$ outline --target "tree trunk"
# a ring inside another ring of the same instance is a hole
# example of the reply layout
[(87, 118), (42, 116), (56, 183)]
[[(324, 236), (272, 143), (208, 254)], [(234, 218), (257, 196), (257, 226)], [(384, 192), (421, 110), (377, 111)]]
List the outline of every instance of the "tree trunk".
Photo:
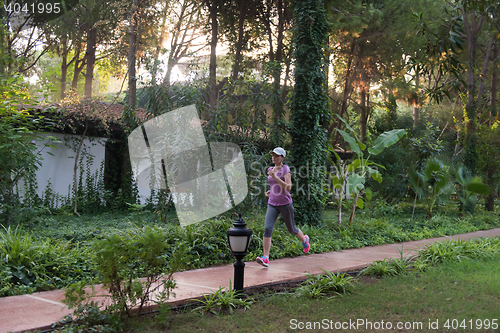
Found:
[(301, 223), (316, 224), (320, 223), (321, 212), (323, 208), (325, 169), (323, 168), (327, 154), (327, 145), (326, 134), (321, 125), (329, 119), (329, 113), (327, 105), (328, 99), (325, 88), (326, 78), (325, 66), (326, 64), (325, 51), (328, 35), (328, 27), (326, 13), (323, 0), (303, 0), (294, 2), (294, 17), (295, 27), (294, 31), (295, 85), (292, 98), (291, 127), (292, 144), (291, 149), (292, 164), (301, 171), (304, 166), (311, 176), (305, 177), (297, 177), (298, 181), (294, 198), (294, 205), (296, 209), (296, 222)]
[[(496, 35), (495, 35), (490, 38), (490, 40), (488, 46), (483, 63), (483, 65), (480, 76), (479, 85), (478, 95), (477, 100), (482, 102), (480, 103), (483, 104), (483, 94), (485, 87), (486, 78), (486, 74), (491, 55), (495, 39), (496, 39)], [(481, 106), (483, 105), (478, 105)]]
[(275, 125), (275, 137), (278, 141), (277, 144), (281, 144), (280, 142), (282, 140), (278, 126), (279, 121), (282, 119), (283, 115), (284, 107), (284, 103), (279, 92), (281, 87), (281, 64), (283, 56), (283, 42), (284, 26), (285, 22), (284, 17), (284, 8), (282, 0), (277, 0), (276, 3), (278, 15), (278, 33), (276, 54), (275, 59), (277, 63), (274, 68), (273, 73), (273, 93), (275, 96), (273, 106), (273, 122)]
[(277, 0), (276, 2), (278, 14), (278, 29), (277, 44), (276, 57), (276, 61), (280, 62), (282, 61), (283, 53), (283, 44), (285, 23), (284, 12), (284, 5), (283, 0)]
[(174, 65), (175, 67), (175, 62), (169, 59), (168, 63), (167, 64), (167, 68), (166, 73), (163, 80), (163, 85), (167, 86), (168, 88), (170, 85), (171, 79), (171, 75)]
[(415, 129), (418, 125), (419, 121), (419, 96), (420, 94), (419, 73), (417, 70), (415, 78), (415, 82), (416, 96), (414, 101), (413, 102), (413, 125)]
[[(185, 0), (182, 4), (180, 13), (177, 18), (178, 20), (173, 31), (173, 35), (170, 44), (170, 49), (168, 57), (167, 66), (167, 70), (162, 83), (164, 86), (169, 87), (171, 82), (171, 75), (173, 68), (179, 61), (187, 52), (188, 46), (185, 46), (184, 43), (187, 33), (187, 29), (193, 17), (194, 13), (189, 14), (189, 18), (186, 24), (186, 28), (181, 35), (181, 27), (186, 18), (186, 13), (188, 2)], [(181, 39), (179, 43), (179, 38)]]
[(493, 61), (491, 83), (491, 89), (490, 87), (491, 93), (490, 106), (489, 125), (490, 127), (493, 123), (493, 114), (496, 114), (496, 106), (497, 84), (497, 77), (498, 71), (497, 64), (497, 60), (499, 52), (497, 44), (493, 44)]
[(236, 46), (235, 58), (233, 67), (232, 78), (232, 82), (236, 82), (238, 78), (241, 65), (241, 56), (243, 44), (244, 32), (244, 26), (246, 15), (246, 0), (239, 0), (240, 2), (239, 10), (238, 31), (238, 38)]
[(68, 50), (66, 42), (66, 40), (65, 39), (62, 43), (62, 49), (63, 47), (62, 55), (61, 74), (60, 99), (62, 100), (64, 99), (66, 95), (67, 73), (68, 67), (67, 60)]
[(97, 31), (95, 27), (93, 27), (88, 30), (87, 39), (86, 63), (87, 67), (86, 66), (85, 83), (85, 98), (92, 98), (93, 82), (93, 75), (95, 63), (96, 55)]
[(211, 112), (215, 109), (217, 101), (217, 96), (216, 73), (216, 51), (218, 36), (218, 21), (217, 17), (218, 11), (219, 0), (214, 0), (210, 7), (211, 33), (212, 34), (211, 39), (210, 45), (211, 49), (210, 57), (209, 74), (209, 112)]
[(368, 86), (366, 94), (366, 116), (364, 121), (365, 125), (365, 139), (366, 137), (366, 130), (367, 124), (370, 118), (371, 113), (370, 100), (370, 85), (368, 82)]
[(488, 211), (494, 211), (495, 206), (495, 202), (496, 192), (494, 189), (486, 199), (485, 197), (485, 210)]
[(78, 82), (79, 76), (82, 71), (85, 64), (85, 61), (82, 59), (77, 59), (75, 62), (73, 79), (72, 82), (72, 90), (76, 91), (78, 87)]
[(264, 24), (266, 28), (268, 42), (269, 44), (269, 61), (274, 61), (274, 54), (273, 41), (273, 37), (271, 25), (271, 9), (267, 7), (267, 10), (265, 14)]
[(136, 59), (137, 45), (138, 11), (137, 13), (138, 5), (138, 0), (133, 0), (132, 10), (131, 10), (129, 18), (130, 25), (129, 30), (129, 43), (128, 66), (129, 75), (128, 84), (128, 106), (135, 110), (137, 100), (136, 83), (137, 83), (136, 74)]
[(477, 145), (476, 124), (476, 102), (475, 95), (476, 89), (474, 77), (474, 72), (476, 48), (476, 38), (474, 28), (476, 24), (474, 15), (472, 12), (470, 23), (468, 19), (467, 14), (463, 8), (462, 12), (464, 20), (464, 25), (467, 36), (468, 48), (468, 66), (467, 73), (468, 71), (467, 86), (468, 96), (465, 110), (468, 120), (466, 127), (466, 132), (464, 156), (464, 165), (474, 176), (476, 172)]
[(154, 85), (156, 82), (158, 72), (159, 58), (162, 48), (166, 32), (165, 31), (165, 27), (167, 19), (168, 13), (168, 3), (167, 3), (162, 13), (161, 19), (162, 19), (160, 26), (161, 27), (161, 31), (157, 41), (157, 44), (154, 55), (153, 74), (152, 81)]
[(365, 143), (366, 139), (366, 135), (367, 131), (366, 127), (367, 117), (367, 107), (366, 98), (367, 94), (366, 83), (362, 81), (361, 85), (360, 98), (360, 138), (361, 142)]
[[(352, 65), (352, 61), (354, 57), (354, 53), (356, 41), (355, 37), (352, 38), (349, 56), (347, 66), (345, 81), (344, 85), (342, 101), (340, 109), (338, 113), (342, 118), (347, 108), (347, 102), (349, 98), (351, 90), (351, 79)], [(334, 129), (339, 127), (340, 120), (336, 120), (334, 119), (331, 125), (328, 130), (328, 137), (333, 133)], [(339, 134), (337, 131), (334, 143), (339, 141)]]
[(353, 221), (355, 213), (356, 205), (357, 205), (357, 201), (360, 195), (360, 193), (356, 193), (354, 199), (350, 216), (349, 221), (349, 225), (351, 226), (353, 225)]
[(76, 92), (78, 85), (78, 79), (80, 74), (82, 70), (85, 65), (85, 58), (83, 59), (79, 59), (81, 51), (81, 47), (82, 47), (81, 43), (77, 43), (77, 45), (75, 51), (75, 59), (74, 72), (72, 82), (72, 90)]

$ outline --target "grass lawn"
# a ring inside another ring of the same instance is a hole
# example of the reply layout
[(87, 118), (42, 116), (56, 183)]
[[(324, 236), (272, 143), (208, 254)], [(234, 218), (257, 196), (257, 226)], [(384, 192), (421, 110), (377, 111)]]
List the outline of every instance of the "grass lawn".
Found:
[[(324, 298), (318, 299), (298, 298), (289, 293), (262, 297), (246, 311), (237, 310), (232, 314), (220, 315), (193, 313), (186, 311), (179, 313), (171, 313), (166, 320), (148, 316), (133, 319), (126, 324), (128, 333), (143, 332), (262, 332), (327, 331), (336, 330), (335, 325), (342, 331), (349, 331), (356, 327), (358, 331), (392, 332), (404, 331), (453, 332), (457, 331), (500, 332), (500, 255), (492, 258), (477, 260), (464, 259), (460, 262), (442, 264), (422, 273), (413, 273), (407, 276), (387, 277), (380, 279), (363, 277), (356, 281), (355, 294), (331, 299)], [(396, 329), (399, 322), (402, 329)]]

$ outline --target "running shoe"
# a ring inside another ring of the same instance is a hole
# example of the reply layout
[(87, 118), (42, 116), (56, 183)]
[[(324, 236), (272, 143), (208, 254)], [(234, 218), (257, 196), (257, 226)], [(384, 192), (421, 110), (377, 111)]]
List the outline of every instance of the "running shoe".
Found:
[(265, 267), (269, 267), (269, 260), (267, 256), (260, 256), (262, 257), (257, 257), (256, 260), (257, 263)]
[(303, 236), (305, 237), (305, 242), (302, 242), (303, 249), (304, 253), (308, 253), (310, 249), (309, 239), (308, 235)]

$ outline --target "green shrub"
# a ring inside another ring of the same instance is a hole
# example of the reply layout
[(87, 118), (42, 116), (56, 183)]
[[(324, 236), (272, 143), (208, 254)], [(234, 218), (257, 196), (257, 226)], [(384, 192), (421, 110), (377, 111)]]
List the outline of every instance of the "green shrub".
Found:
[(225, 312), (233, 313), (233, 310), (237, 308), (242, 308), (245, 310), (249, 308), (251, 304), (253, 304), (254, 300), (250, 298), (241, 298), (238, 292), (232, 289), (231, 281), (229, 287), (229, 288), (224, 290), (221, 286), (216, 292), (212, 293), (208, 293), (203, 295), (203, 299), (193, 299), (192, 301), (203, 304), (192, 309), (193, 312), (200, 311), (207, 313), (219, 314)]
[(38, 240), (20, 228), (3, 227), (0, 231), (0, 296), (4, 296), (29, 292), (39, 291), (57, 288), (63, 288), (76, 280), (81, 280), (92, 276), (88, 259), (89, 253), (87, 249), (78, 247), (66, 242), (46, 239)]
[(323, 270), (325, 272), (324, 276), (319, 274), (315, 276), (308, 273), (308, 279), (295, 289), (295, 295), (299, 297), (317, 298), (329, 295), (333, 295), (330, 297), (341, 296), (352, 293), (354, 289), (353, 281), (353, 277), (340, 272), (334, 273)]
[(465, 258), (472, 259), (490, 257), (494, 254), (500, 252), (500, 238), (481, 238), (483, 237), (467, 241), (460, 239), (456, 241), (454, 240), (449, 240), (430, 244), (419, 250), (419, 261), (431, 266), (448, 261), (460, 261)]
[(374, 261), (371, 265), (363, 269), (360, 273), (361, 275), (370, 276), (380, 277), (387, 276), (394, 276), (398, 275), (396, 270), (392, 265), (391, 266), (389, 261), (386, 261), (387, 257), (382, 260)]
[(414, 258), (409, 256), (405, 257), (403, 255), (403, 247), (400, 251), (398, 248), (400, 254), (400, 258), (392, 259), (386, 261), (386, 259), (373, 262), (372, 264), (361, 271), (360, 275), (381, 277), (385, 276), (389, 276), (406, 275), (410, 272), (411, 267), (413, 266)]
[[(120, 231), (94, 243), (92, 247), (95, 254), (92, 259), (96, 271), (103, 285), (110, 293), (113, 302), (107, 309), (112, 313), (130, 316), (130, 310), (138, 305), (139, 313), (148, 301), (152, 301), (152, 294), (157, 291), (166, 291), (167, 295), (176, 286), (171, 276), (181, 266), (181, 259), (185, 257), (181, 248), (171, 246), (167, 241), (166, 233), (162, 229), (155, 227), (145, 227), (141, 228), (132, 228), (124, 231)], [(78, 285), (66, 292), (68, 304), (72, 307), (78, 306), (87, 298), (94, 295), (86, 295), (82, 285)]]
[[(79, 281), (91, 281), (100, 282), (92, 263), (90, 253), (95, 253), (93, 244), (108, 238), (117, 233), (118, 228), (121, 236), (127, 228), (139, 233), (149, 228), (156, 228), (157, 232), (163, 235), (166, 246), (166, 257), (170, 257), (174, 248), (183, 248), (185, 261), (182, 265), (182, 269), (195, 269), (234, 261), (228, 246), (226, 231), (234, 221), (231, 216), (212, 219), (183, 228), (171, 223), (154, 223), (153, 213), (144, 210), (139, 212), (110, 213), (94, 216), (83, 215), (79, 218), (66, 214), (40, 216), (24, 227), (30, 229), (29, 238), (33, 244), (48, 244), (44, 247), (56, 247), (53, 251), (34, 261), (35, 265), (16, 266), (0, 261), (0, 295), (4, 296), (65, 287)], [(396, 206), (383, 206), (393, 209), (394, 213), (383, 214), (376, 206), (373, 213), (368, 211), (354, 226), (339, 226), (334, 222), (336, 211), (326, 210), (322, 226), (300, 225), (301, 230), (311, 238), (311, 253), (318, 253), (436, 237), (463, 233), (500, 227), (500, 220), (497, 213), (484, 212), (459, 218), (456, 214), (456, 207), (453, 203), (442, 207), (440, 213), (425, 219), (425, 209), (422, 205), (422, 214), (411, 219), (412, 203), (401, 203)], [(288, 232), (280, 219), (273, 234), (272, 260), (287, 257), (295, 257), (303, 254), (302, 247), (299, 240)], [(254, 232), (245, 261), (252, 261), (262, 253), (262, 238), (264, 230), (265, 209), (254, 209), (246, 212), (244, 216), (245, 222)], [(34, 278), (27, 286), (18, 281), (24, 269), (35, 272), (38, 278)], [(19, 231), (16, 237), (20, 243), (27, 232)], [(29, 254), (31, 250), (26, 250), (25, 255)], [(15, 229), (10, 228), (13, 235)], [(6, 231), (0, 231), (3, 236)], [(137, 271), (138, 276), (143, 272)]]
[(116, 320), (111, 316), (100, 311), (98, 304), (95, 302), (91, 302), (90, 304), (81, 306), (75, 309), (74, 314), (66, 316), (58, 322), (52, 325), (56, 332), (63, 333), (88, 333), (92, 332), (109, 333), (120, 331), (120, 326)]

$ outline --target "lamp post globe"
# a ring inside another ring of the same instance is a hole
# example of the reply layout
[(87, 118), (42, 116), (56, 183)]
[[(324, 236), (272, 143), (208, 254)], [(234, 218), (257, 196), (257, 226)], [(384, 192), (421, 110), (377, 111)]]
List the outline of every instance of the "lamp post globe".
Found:
[(246, 226), (246, 224), (239, 213), (239, 216), (233, 224), (233, 227), (229, 228), (226, 232), (228, 237), (228, 241), (232, 254), (237, 260), (234, 264), (234, 290), (237, 291), (242, 292), (243, 288), (244, 274), (244, 268), (245, 264), (242, 260), (247, 254), (248, 249), (253, 231)]

